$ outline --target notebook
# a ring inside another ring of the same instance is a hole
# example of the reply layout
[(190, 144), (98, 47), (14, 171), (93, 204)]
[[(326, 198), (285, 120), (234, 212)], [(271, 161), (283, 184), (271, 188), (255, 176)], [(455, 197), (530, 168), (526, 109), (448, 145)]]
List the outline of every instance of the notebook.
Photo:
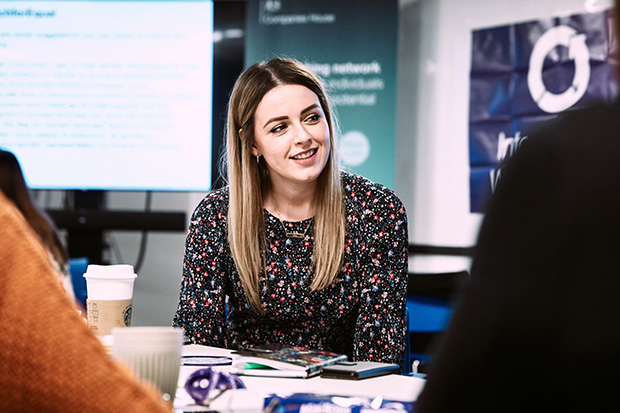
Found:
[(288, 377), (307, 378), (320, 374), (324, 366), (332, 365), (339, 362), (347, 361), (347, 355), (325, 351), (300, 347), (271, 344), (273, 345), (260, 346), (236, 351), (240, 356), (233, 360), (231, 372), (236, 374), (254, 376), (277, 377)]

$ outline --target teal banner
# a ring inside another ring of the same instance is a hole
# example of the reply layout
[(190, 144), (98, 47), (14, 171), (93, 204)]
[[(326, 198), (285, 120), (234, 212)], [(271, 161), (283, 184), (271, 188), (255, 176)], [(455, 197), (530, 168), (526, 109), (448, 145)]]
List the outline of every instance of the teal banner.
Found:
[(398, 24), (398, 0), (355, 0), (347, 1), (321, 0), (248, 0), (246, 19), (246, 41), (245, 60), (246, 66), (278, 56), (294, 58), (303, 62), (324, 79), (336, 108), (336, 112), (340, 121), (339, 154), (344, 169), (393, 188), (395, 169), (396, 89), (397, 40)]

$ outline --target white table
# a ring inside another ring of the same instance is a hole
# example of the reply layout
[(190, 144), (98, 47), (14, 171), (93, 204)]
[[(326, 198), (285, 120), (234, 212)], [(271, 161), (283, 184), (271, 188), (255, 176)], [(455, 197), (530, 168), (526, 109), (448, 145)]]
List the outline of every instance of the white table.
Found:
[[(424, 385), (425, 380), (420, 378), (397, 375), (388, 375), (361, 380), (324, 379), (318, 376), (307, 379), (240, 376), (248, 390), (228, 391), (213, 402), (208, 410), (243, 412), (262, 412), (264, 396), (271, 394), (300, 393), (310, 393), (322, 395), (356, 396), (373, 398), (379, 396), (389, 400), (409, 402), (416, 400)], [(184, 384), (191, 373), (201, 367), (187, 366), (181, 366), (179, 377), (179, 385), (174, 404), (175, 408), (196, 411), (202, 410), (185, 391)], [(198, 345), (186, 345), (183, 350), (183, 356), (194, 356), (199, 355), (237, 357), (230, 350)], [(224, 372), (228, 372), (231, 366), (225, 366), (218, 368)]]

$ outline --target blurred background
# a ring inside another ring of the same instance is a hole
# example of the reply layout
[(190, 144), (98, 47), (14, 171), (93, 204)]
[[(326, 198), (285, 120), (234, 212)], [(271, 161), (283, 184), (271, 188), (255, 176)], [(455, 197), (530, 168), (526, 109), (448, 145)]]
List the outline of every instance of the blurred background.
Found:
[[(339, 36), (328, 43), (321, 39), (321, 28), (309, 28), (311, 35), (304, 37), (306, 42), (319, 42), (318, 48), (329, 54), (330, 48), (363, 49), (371, 43), (367, 37), (383, 36), (393, 43), (393, 68), (383, 73), (383, 81), (395, 91), (387, 113), (375, 115), (387, 121), (385, 146), (391, 149), (387, 156), (377, 160), (369, 158), (367, 170), (351, 161), (350, 169), (386, 184), (397, 193), (406, 206), (409, 219), (410, 265), (411, 273), (441, 273), (468, 270), (484, 208), (473, 204), (472, 153), (477, 153), (472, 142), (472, 107), (480, 91), (473, 86), (481, 75), (502, 72), (491, 60), (473, 77), (472, 63), (481, 44), (500, 57), (507, 51), (495, 49), (504, 35), (508, 49), (523, 28), (537, 27), (533, 42), (552, 26), (578, 21), (583, 27), (598, 25), (604, 38), (605, 13), (612, 6), (611, 1), (581, 0), (400, 0), (387, 3), (385, 17), (372, 10), (379, 0), (353, 1), (326, 1), (319, 14), (325, 19), (344, 8), (347, 17), (378, 20), (338, 46)], [(88, 256), (91, 263), (124, 263), (134, 265), (138, 273), (134, 296), (132, 325), (170, 325), (176, 308), (181, 277), (185, 232), (193, 210), (209, 189), (223, 185), (219, 172), (227, 99), (237, 75), (253, 61), (286, 50), (278, 38), (265, 31), (277, 25), (266, 18), (284, 13), (288, 7), (303, 7), (303, 1), (212, 1), (212, 15), (203, 11), (177, 16), (169, 12), (162, 21), (143, 19), (150, 24), (164, 25), (169, 36), (175, 21), (181, 33), (197, 42), (209, 38), (211, 50), (206, 45), (192, 63), (198, 67), (212, 57), (212, 84), (203, 84), (204, 78), (196, 79), (196, 96), (208, 89), (208, 98), (204, 102), (187, 91), (183, 98), (210, 110), (180, 109), (192, 124), (185, 126), (193, 133), (199, 132), (203, 140), (188, 147), (192, 157), (176, 159), (168, 151), (141, 153), (130, 150), (127, 158), (109, 162), (101, 150), (100, 157), (85, 164), (75, 152), (65, 162), (46, 152), (55, 161), (45, 165), (43, 177), (63, 168), (67, 177), (111, 176), (129, 163), (144, 169), (144, 175), (153, 175), (161, 168), (165, 175), (155, 183), (140, 183), (118, 188), (141, 170), (120, 174), (119, 183), (76, 184), (40, 183), (31, 170), (42, 166), (41, 158), (32, 157), (12, 140), (18, 135), (6, 127), (19, 122), (6, 116), (16, 95), (0, 92), (0, 108), (6, 115), (0, 118), (0, 146), (16, 153), (39, 206), (48, 211), (59, 227), (73, 257)], [(19, 74), (20, 55), (11, 52), (24, 25), (0, 36), (0, 84), (12, 87), (18, 84), (8, 76)], [(11, 10), (28, 8), (50, 10), (55, 2), (0, 1), (0, 32)], [(118, 13), (100, 17), (103, 24), (120, 36), (132, 31), (124, 28), (140, 26), (133, 17)], [(514, 132), (493, 132), (495, 141), (479, 150), (498, 161), (505, 156), (509, 138), (516, 136)], [(506, 97), (491, 93), (486, 120), (510, 105)], [(147, 62), (151, 65), (175, 62), (175, 49), (144, 51), (162, 58)], [(338, 109), (343, 116), (361, 109), (344, 101)], [(547, 59), (568, 54), (550, 46)], [(571, 63), (569, 78), (577, 79), (577, 63)], [(46, 17), (34, 17), (29, 22), (36, 29)], [(130, 11), (130, 4), (173, 3), (147, 2), (119, 2)], [(596, 58), (593, 43), (588, 40), (591, 61)], [(72, 28), (54, 29), (68, 38)], [(315, 51), (302, 51), (296, 57), (302, 60)], [(371, 140), (370, 153), (383, 144)], [(322, 61), (313, 54), (309, 61), (319, 66)], [(190, 30), (202, 27), (202, 17), (207, 33)], [(600, 75), (592, 62), (591, 76)], [(296, 28), (290, 24), (274, 31)], [(554, 113), (544, 112), (542, 118), (550, 118)], [(25, 105), (13, 112), (29, 111)], [(57, 52), (53, 64), (61, 64)], [(174, 90), (158, 91), (173, 96)], [(72, 9), (79, 18), (80, 7)], [(259, 33), (249, 37), (248, 29)], [(504, 117), (501, 122), (516, 124)], [(346, 21), (338, 16), (335, 24)], [(610, 94), (617, 92), (613, 83)], [(260, 41), (258, 34), (268, 36)], [(330, 2), (336, 11), (330, 12)]]

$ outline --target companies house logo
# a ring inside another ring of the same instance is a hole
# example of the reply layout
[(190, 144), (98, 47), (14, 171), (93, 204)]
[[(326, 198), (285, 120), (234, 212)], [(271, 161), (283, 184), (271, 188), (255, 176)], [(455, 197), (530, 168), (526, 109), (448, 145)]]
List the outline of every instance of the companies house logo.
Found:
[[(586, 35), (577, 33), (574, 28), (564, 25), (560, 25), (547, 30), (539, 39), (534, 46), (530, 59), (527, 81), (530, 94), (541, 110), (550, 113), (557, 113), (569, 108), (579, 101), (586, 91), (590, 80), (590, 54), (586, 42)], [(572, 84), (564, 92), (557, 94), (547, 90), (542, 78), (544, 61), (547, 55), (558, 46), (568, 47), (568, 57), (574, 61), (575, 69)]]
[(263, 10), (267, 12), (277, 12), (281, 10), (281, 1), (279, 0), (265, 0), (263, 3)]

